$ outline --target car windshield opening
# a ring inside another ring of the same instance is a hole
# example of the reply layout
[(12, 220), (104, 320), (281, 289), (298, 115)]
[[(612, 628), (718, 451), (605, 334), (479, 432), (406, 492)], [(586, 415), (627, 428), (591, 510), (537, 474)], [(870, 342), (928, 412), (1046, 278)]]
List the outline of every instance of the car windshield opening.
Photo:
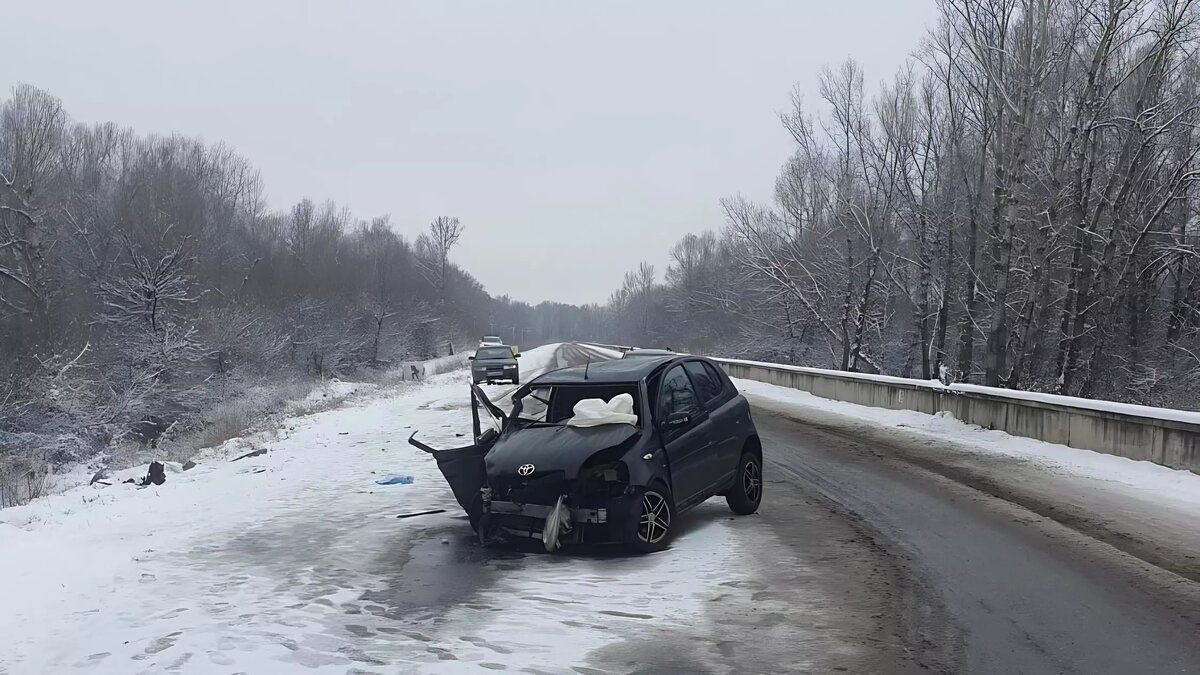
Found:
[(560, 385), (533, 388), (521, 400), (521, 410), (518, 418), (524, 421), (542, 424), (562, 425), (574, 415), (575, 404), (586, 399), (600, 399), (607, 402), (619, 394), (628, 394), (634, 399), (634, 411), (640, 410), (640, 395), (637, 383), (622, 383), (618, 384), (600, 384)]

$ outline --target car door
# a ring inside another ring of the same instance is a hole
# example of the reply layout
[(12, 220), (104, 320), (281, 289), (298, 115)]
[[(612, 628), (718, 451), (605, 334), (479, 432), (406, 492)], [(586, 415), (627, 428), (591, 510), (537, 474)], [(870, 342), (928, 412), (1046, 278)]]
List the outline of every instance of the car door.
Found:
[(683, 366), (677, 365), (669, 369), (662, 379), (659, 390), (657, 422), (659, 426), (664, 450), (667, 455), (672, 477), (672, 488), (676, 504), (684, 506), (699, 498), (713, 481), (711, 462), (712, 448), (711, 423)]
[(712, 456), (713, 480), (724, 480), (731, 478), (737, 467), (741, 451), (741, 438), (743, 434), (740, 423), (742, 415), (731, 403), (733, 396), (726, 390), (725, 381), (715, 370), (713, 365), (698, 359), (685, 362), (684, 366), (690, 376), (702, 404), (709, 416), (713, 446)]
[[(497, 441), (504, 426), (506, 418), (503, 411), (494, 404), (479, 386), (471, 385), (471, 406), (473, 426), (473, 444), (456, 448), (436, 449), (416, 439), (416, 431), (409, 438), (410, 444), (434, 456), (436, 463), (460, 505), (473, 517), (472, 511), (476, 509), (481, 489), (486, 483), (485, 457)], [(480, 412), (481, 407), (483, 411), (482, 422)]]

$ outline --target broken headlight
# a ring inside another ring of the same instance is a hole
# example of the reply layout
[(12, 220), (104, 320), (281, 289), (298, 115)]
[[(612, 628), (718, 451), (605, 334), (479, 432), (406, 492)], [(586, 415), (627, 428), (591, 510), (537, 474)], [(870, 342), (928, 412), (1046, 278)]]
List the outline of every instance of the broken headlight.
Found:
[(628, 483), (628, 471), (623, 462), (612, 462), (585, 468), (581, 475), (580, 487), (579, 492), (584, 498), (606, 498), (622, 495)]

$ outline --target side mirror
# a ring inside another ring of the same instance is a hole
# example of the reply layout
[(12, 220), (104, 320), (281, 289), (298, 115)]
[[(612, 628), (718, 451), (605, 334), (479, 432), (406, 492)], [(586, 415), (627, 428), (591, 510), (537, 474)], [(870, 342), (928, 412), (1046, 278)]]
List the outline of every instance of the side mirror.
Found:
[(670, 428), (682, 426), (688, 424), (690, 421), (690, 415), (685, 412), (674, 412), (669, 415), (664, 423), (665, 427)]
[(475, 356), (471, 355), (472, 356), (468, 356), (468, 360), (472, 361), (475, 360)]
[(514, 358), (520, 358), (521, 354), (517, 353), (519, 354), (514, 354)]

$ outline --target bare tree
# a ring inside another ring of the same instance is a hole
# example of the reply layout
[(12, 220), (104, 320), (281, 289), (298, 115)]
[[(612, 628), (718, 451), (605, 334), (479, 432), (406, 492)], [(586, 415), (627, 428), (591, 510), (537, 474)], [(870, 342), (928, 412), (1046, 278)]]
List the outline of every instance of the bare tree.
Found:
[[(1200, 148), (1200, 80), (1198, 4), (1193, 0), (938, 0), (939, 20), (913, 62), (867, 101), (862, 70), (852, 60), (820, 73), (822, 114), (810, 115), (798, 96), (782, 120), (796, 147), (776, 182), (773, 205), (725, 199), (727, 255), (714, 271), (696, 272), (695, 239), (680, 239), (661, 290), (678, 316), (718, 307), (725, 320), (673, 321), (679, 344), (710, 344), (704, 325), (727, 323), (741, 328), (720, 333), (716, 350), (928, 378), (947, 375), (990, 384), (1194, 407), (1195, 353), (1200, 353), (1200, 235), (1196, 186)], [(700, 277), (719, 277), (723, 301), (703, 306)], [(610, 312), (637, 317), (627, 288), (614, 294)]]
[(439, 272), (439, 284), (441, 299), (445, 299), (446, 292), (447, 270), (449, 262), (449, 254), (452, 248), (458, 244), (464, 229), (458, 218), (443, 216), (439, 216), (432, 221), (429, 227), (429, 236), (432, 253), (436, 256)]

